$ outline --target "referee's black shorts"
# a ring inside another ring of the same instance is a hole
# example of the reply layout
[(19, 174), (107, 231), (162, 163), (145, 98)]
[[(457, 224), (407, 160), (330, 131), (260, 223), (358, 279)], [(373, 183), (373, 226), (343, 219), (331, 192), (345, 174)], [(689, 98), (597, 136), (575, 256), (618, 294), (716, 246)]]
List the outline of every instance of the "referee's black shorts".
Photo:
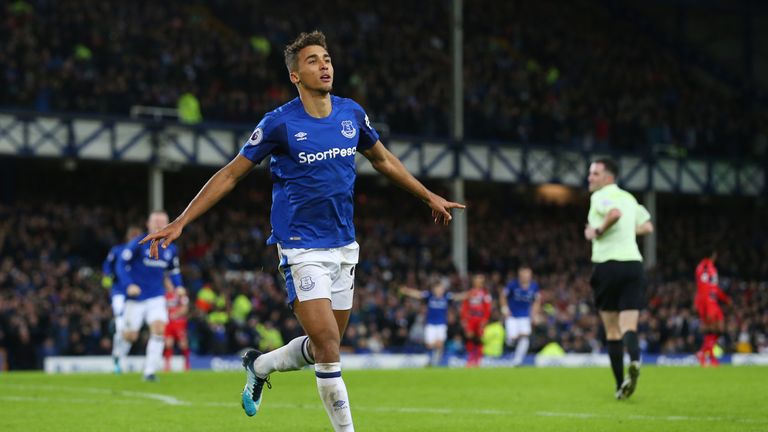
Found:
[(601, 311), (641, 310), (645, 305), (645, 287), (646, 281), (642, 261), (609, 261), (595, 264), (590, 282), (592, 286), (596, 307)]

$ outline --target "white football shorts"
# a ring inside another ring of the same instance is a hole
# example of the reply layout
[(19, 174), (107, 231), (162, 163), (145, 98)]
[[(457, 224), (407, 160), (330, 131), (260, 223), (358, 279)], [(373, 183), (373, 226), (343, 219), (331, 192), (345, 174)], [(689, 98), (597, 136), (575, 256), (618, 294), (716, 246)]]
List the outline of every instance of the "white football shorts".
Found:
[(113, 317), (117, 318), (123, 314), (125, 305), (126, 297), (122, 294), (116, 294), (111, 297), (111, 304), (113, 312)]
[(168, 322), (168, 313), (166, 305), (166, 300), (164, 296), (159, 296), (140, 301), (130, 300), (126, 300), (125, 304), (124, 319), (125, 330), (130, 331), (138, 331), (145, 322), (149, 324), (156, 321)]
[(505, 323), (506, 337), (507, 340), (515, 339), (521, 336), (529, 336), (531, 333), (531, 321), (530, 317), (515, 317), (513, 316), (506, 319)]
[(283, 249), (278, 244), (278, 252), (280, 260), (280, 270), (285, 280), (288, 304), (292, 306), (296, 298), (300, 302), (322, 298), (327, 298), (331, 300), (331, 306), (333, 310), (347, 310), (352, 309), (354, 289), (354, 270), (359, 258), (359, 246), (357, 242), (353, 242), (348, 245), (336, 248), (319, 248), (305, 249), (299, 248)]
[(438, 342), (444, 342), (447, 337), (447, 324), (426, 324), (425, 329), (424, 340), (426, 345), (432, 345)]

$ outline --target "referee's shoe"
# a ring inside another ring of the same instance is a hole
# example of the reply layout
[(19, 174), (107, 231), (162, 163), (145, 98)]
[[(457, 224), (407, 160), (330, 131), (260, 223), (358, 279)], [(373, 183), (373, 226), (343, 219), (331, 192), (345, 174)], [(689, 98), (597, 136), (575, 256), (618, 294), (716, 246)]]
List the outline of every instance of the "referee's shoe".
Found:
[(621, 400), (628, 399), (634, 392), (636, 388), (638, 379), (640, 372), (640, 365), (639, 361), (631, 361), (628, 368), (628, 373), (625, 379), (620, 387), (616, 393), (616, 399)]

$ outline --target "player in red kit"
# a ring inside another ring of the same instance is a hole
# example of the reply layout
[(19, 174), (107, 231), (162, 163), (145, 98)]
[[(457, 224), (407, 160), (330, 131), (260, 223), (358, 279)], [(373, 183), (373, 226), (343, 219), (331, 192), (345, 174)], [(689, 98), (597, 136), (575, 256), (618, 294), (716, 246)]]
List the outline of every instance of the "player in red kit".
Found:
[(696, 275), (697, 291), (694, 304), (699, 314), (702, 330), (705, 334), (702, 346), (697, 356), (702, 366), (706, 366), (708, 358), (712, 366), (717, 366), (719, 363), (713, 352), (713, 348), (724, 329), (724, 315), (719, 305), (718, 300), (730, 305), (731, 299), (718, 287), (718, 272), (714, 265), (717, 258), (717, 251), (711, 251), (709, 256), (703, 259), (696, 268)]
[(467, 361), (467, 367), (478, 366), (482, 357), (482, 337), (484, 329), (491, 315), (491, 297), (485, 286), (485, 275), (478, 274), (474, 276), (471, 290), (467, 293), (467, 297), (462, 304), (461, 311), (461, 317), (466, 339)]
[(166, 372), (170, 370), (170, 363), (174, 348), (174, 341), (178, 342), (178, 346), (185, 358), (185, 370), (190, 370), (190, 354), (187, 336), (187, 317), (189, 305), (189, 299), (184, 288), (174, 289), (171, 285), (166, 285), (166, 291), (165, 298), (169, 317), (169, 321), (165, 329), (165, 348), (164, 355)]

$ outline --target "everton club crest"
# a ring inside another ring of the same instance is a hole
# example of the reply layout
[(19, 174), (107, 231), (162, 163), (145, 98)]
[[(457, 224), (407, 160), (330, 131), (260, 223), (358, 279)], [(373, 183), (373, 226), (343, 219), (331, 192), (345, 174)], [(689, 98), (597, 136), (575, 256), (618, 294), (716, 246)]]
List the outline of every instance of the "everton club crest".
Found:
[(305, 276), (300, 278), (300, 289), (304, 291), (309, 291), (314, 288), (315, 284), (316, 283), (312, 280), (311, 276)]
[(342, 135), (350, 139), (354, 138), (356, 135), (356, 130), (354, 127), (353, 122), (349, 120), (346, 120), (341, 122), (342, 129), (341, 130)]

